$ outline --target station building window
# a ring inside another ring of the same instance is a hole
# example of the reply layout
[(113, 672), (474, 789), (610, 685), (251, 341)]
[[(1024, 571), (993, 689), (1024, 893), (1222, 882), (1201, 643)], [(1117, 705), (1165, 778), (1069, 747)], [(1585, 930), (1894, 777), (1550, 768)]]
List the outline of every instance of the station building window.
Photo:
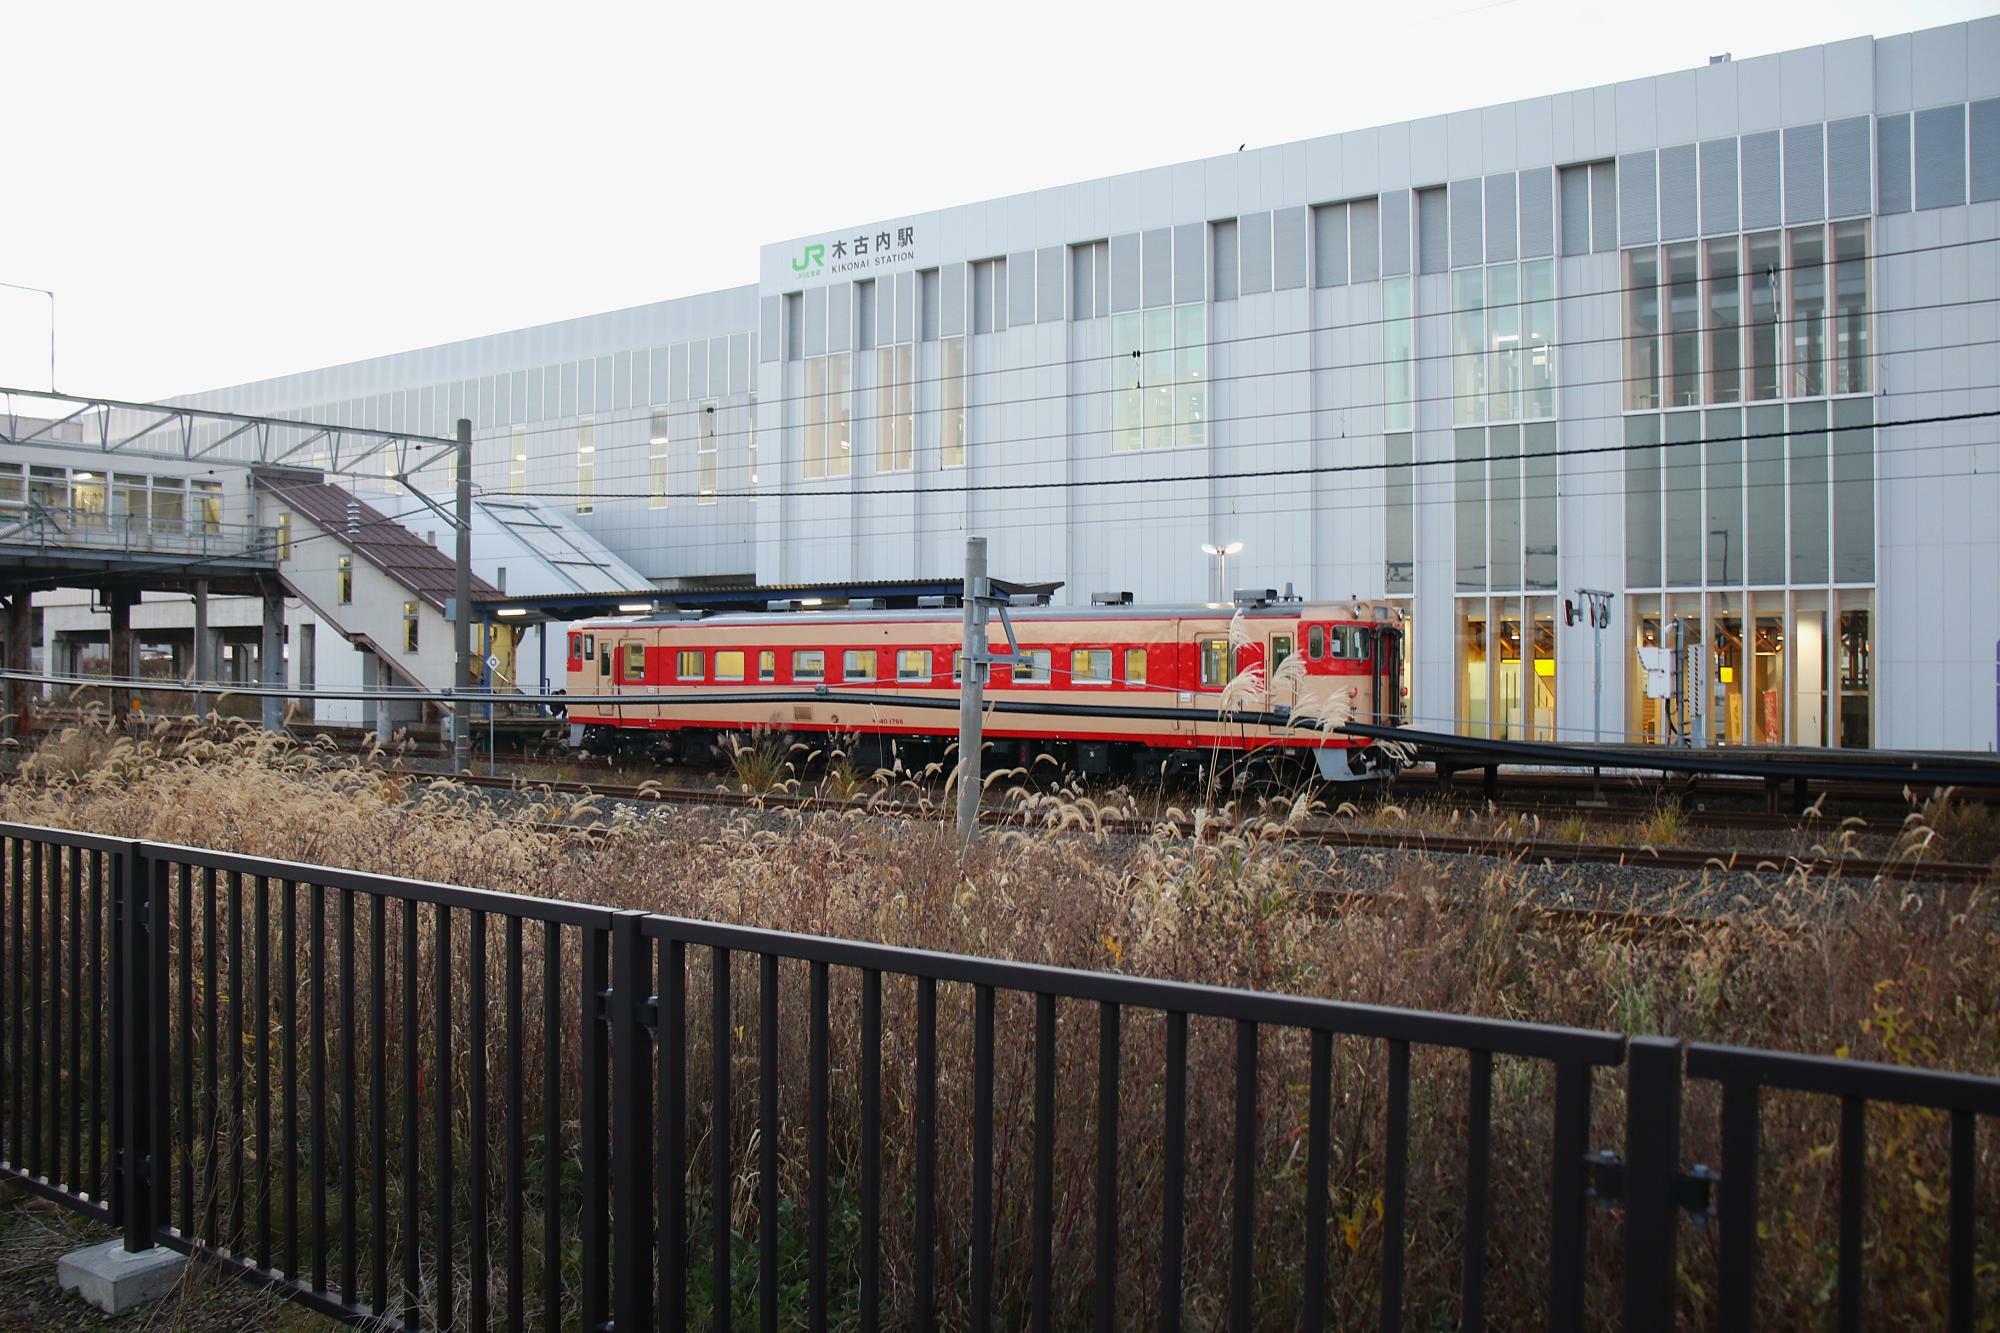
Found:
[(670, 444), (668, 413), (662, 409), (651, 412), (651, 420), (648, 443), (649, 509), (664, 509), (668, 507)]
[(1208, 441), (1207, 308), (1199, 302), (1115, 315), (1112, 319), (1112, 450), (1118, 452), (1204, 446)]
[(964, 467), (967, 458), (968, 418), (966, 338), (962, 337), (943, 338), (940, 343), (940, 463), (945, 468)]
[(908, 471), (914, 468), (915, 431), (915, 344), (908, 341), (877, 347), (874, 411), (876, 415), (876, 472), (883, 473)]
[(576, 430), (576, 493), (574, 507), (576, 514), (586, 514), (594, 512), (595, 447), (594, 442), (594, 418), (586, 416), (579, 420)]
[(1872, 383), (1868, 221), (1848, 221), (1630, 249), (1624, 252), (1625, 409), (1631, 411), (1868, 392)]
[(337, 602), (341, 605), (350, 605), (353, 600), (353, 561), (351, 556), (340, 556), (337, 562)]
[(404, 652), (408, 654), (419, 652), (419, 631), (420, 625), (418, 609), (418, 602), (406, 600), (403, 604), (403, 630)]
[(852, 444), (851, 419), (851, 353), (839, 353), (805, 358), (803, 366), (804, 384), (801, 404), (803, 421), (803, 475), (808, 481), (851, 475)]
[(715, 504), (718, 478), (718, 454), (716, 420), (716, 403), (712, 400), (703, 403), (698, 414), (697, 459), (698, 504), (709, 505)]
[(1386, 278), (1383, 283), (1384, 377), (1384, 427), (1390, 431), (1410, 431), (1413, 427), (1415, 372), (1415, 327), (1412, 284), (1409, 276)]

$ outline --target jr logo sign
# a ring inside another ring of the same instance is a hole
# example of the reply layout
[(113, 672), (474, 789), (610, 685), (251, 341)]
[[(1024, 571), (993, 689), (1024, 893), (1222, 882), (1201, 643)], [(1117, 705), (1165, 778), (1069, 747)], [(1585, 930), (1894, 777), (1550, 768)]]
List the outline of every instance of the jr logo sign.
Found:
[(821, 267), (824, 263), (825, 245), (814, 242), (803, 247), (800, 256), (792, 261), (792, 268), (796, 273)]

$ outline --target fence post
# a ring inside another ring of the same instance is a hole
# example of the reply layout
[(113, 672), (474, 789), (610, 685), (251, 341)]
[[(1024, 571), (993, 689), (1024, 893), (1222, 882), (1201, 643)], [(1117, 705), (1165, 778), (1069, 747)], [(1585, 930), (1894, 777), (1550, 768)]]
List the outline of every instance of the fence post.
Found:
[(654, 1181), (651, 1162), (653, 1133), (652, 1080), (646, 1030), (653, 997), (650, 942), (640, 929), (645, 914), (627, 910), (611, 917), (611, 991), (608, 1009), (611, 1084), (610, 1147), (616, 1166), (612, 1186), (614, 1214), (612, 1324), (619, 1331), (649, 1329), (652, 1323), (654, 1221), (651, 1204)]
[(1677, 1288), (1677, 1183), (1680, 1173), (1680, 1129), (1683, 1089), (1683, 1052), (1679, 1040), (1655, 1036), (1631, 1038), (1627, 1050), (1627, 1113), (1625, 1179), (1623, 1183), (1625, 1221), (1624, 1329), (1629, 1332), (1672, 1329), (1676, 1326)]
[(153, 872), (145, 844), (134, 841), (126, 845), (113, 893), (114, 931), (119, 955), (113, 981), (117, 987), (112, 1062), (116, 1086), (113, 1135), (116, 1182), (114, 1197), (126, 1251), (136, 1252), (153, 1247), (158, 1172), (151, 1158), (153, 1139), (154, 1072), (151, 1068), (154, 1024)]

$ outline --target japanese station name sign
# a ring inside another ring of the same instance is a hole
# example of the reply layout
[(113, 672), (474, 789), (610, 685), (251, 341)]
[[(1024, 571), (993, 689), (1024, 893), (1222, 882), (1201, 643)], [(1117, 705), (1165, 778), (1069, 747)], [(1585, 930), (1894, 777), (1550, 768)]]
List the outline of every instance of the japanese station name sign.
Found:
[(831, 234), (801, 243), (789, 258), (789, 278), (793, 283), (862, 276), (879, 269), (911, 263), (917, 259), (918, 229), (914, 223), (895, 223)]

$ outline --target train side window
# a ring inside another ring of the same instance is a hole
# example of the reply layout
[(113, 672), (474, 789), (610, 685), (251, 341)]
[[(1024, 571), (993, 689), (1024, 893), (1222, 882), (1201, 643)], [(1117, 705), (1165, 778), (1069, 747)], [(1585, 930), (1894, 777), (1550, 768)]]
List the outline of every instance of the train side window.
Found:
[(1128, 685), (1144, 685), (1147, 680), (1147, 650), (1143, 648), (1127, 648), (1124, 653), (1124, 680)]
[(952, 650), (951, 657), (952, 680), (955, 685), (962, 683), (962, 650)]
[(1288, 634), (1275, 634), (1270, 637), (1267, 671), (1273, 677), (1286, 660), (1293, 654), (1293, 637)]
[(582, 660), (590, 660), (596, 656), (594, 635), (584, 634), (582, 638), (582, 647), (580, 656)]
[(583, 639), (580, 634), (572, 632), (568, 637), (568, 658), (573, 663), (580, 662), (583, 656), (581, 644)]
[(623, 656), (623, 667), (621, 679), (626, 683), (642, 683), (645, 679), (645, 645), (639, 641), (627, 641), (621, 645)]
[(932, 673), (932, 656), (930, 650), (915, 649), (898, 651), (896, 657), (898, 682), (929, 683)]
[(1227, 685), (1231, 677), (1229, 640), (1224, 637), (1198, 639), (1197, 646), (1200, 663), (1200, 684), (1203, 689), (1220, 690)]
[(1322, 660), (1326, 654), (1326, 635), (1324, 626), (1315, 624), (1308, 628), (1308, 659), (1314, 661)]
[(718, 650), (715, 655), (715, 679), (719, 681), (740, 681), (744, 680), (745, 662), (745, 653), (740, 650)]
[(1050, 679), (1052, 656), (1051, 651), (1046, 649), (1029, 649), (1023, 651), (1013, 670), (1013, 683), (1018, 684), (1047, 684)]
[(816, 682), (824, 680), (824, 652), (820, 650), (802, 650), (793, 652), (793, 677), (796, 682)]
[(758, 655), (758, 679), (763, 682), (771, 682), (775, 680), (776, 664), (776, 653), (772, 650), (761, 650)]
[(678, 679), (698, 681), (705, 677), (705, 652), (701, 650), (684, 650), (678, 650), (676, 674)]
[(843, 681), (874, 683), (877, 678), (877, 653), (873, 650), (846, 650), (843, 654)]
[(1112, 654), (1109, 649), (1078, 648), (1071, 651), (1071, 680), (1073, 684), (1086, 685), (1107, 685), (1111, 683)]
[(1367, 656), (1365, 641), (1366, 630), (1359, 626), (1341, 626), (1336, 629), (1337, 655), (1352, 660), (1361, 660)]
[(602, 677), (609, 677), (611, 673), (612, 646), (607, 642), (602, 645), (598, 657), (598, 674)]

